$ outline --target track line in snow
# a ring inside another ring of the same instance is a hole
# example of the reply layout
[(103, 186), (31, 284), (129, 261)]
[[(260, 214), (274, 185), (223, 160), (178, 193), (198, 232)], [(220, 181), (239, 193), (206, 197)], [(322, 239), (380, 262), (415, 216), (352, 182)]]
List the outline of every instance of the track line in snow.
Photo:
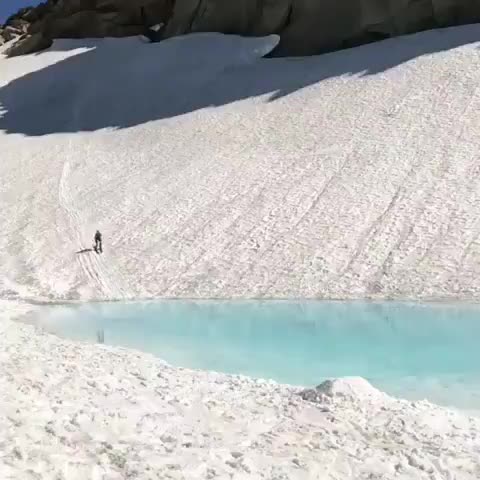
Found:
[[(77, 254), (76, 258), (86, 276), (88, 281), (94, 284), (96, 288), (106, 296), (110, 298), (123, 298), (126, 296), (123, 288), (115, 283), (112, 279), (105, 262), (99, 260), (98, 255), (93, 251), (86, 254)], [(71, 240), (79, 245), (80, 249), (84, 248), (85, 243), (82, 227), (84, 223), (77, 209), (75, 208), (68, 184), (68, 179), (70, 175), (70, 163), (67, 159), (64, 164), (59, 184), (59, 192), (58, 196), (60, 204), (65, 211), (68, 219), (69, 226), (73, 236)]]

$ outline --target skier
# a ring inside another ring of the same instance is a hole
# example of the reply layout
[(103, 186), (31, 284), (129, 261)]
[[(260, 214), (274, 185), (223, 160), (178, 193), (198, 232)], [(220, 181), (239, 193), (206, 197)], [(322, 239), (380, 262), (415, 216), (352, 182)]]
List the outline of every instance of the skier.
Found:
[(95, 244), (94, 249), (96, 253), (101, 253), (103, 252), (102, 247), (102, 236), (99, 230), (97, 230), (94, 237)]

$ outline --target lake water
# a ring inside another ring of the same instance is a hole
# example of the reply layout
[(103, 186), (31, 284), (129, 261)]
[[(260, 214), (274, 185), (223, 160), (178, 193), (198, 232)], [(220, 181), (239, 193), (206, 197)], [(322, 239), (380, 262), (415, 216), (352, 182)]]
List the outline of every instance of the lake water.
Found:
[(375, 386), (389, 393), (409, 399), (428, 399), (437, 403), (480, 412), (480, 307), (391, 303), (250, 301), (246, 302), (184, 301), (174, 300), (148, 303), (118, 303), (47, 307), (37, 320), (46, 330), (76, 340), (97, 341), (98, 332), (102, 330), (106, 344), (126, 346), (152, 353), (174, 365), (198, 369), (205, 369), (272, 379), (290, 384), (313, 386), (328, 378), (347, 376), (363, 376)]

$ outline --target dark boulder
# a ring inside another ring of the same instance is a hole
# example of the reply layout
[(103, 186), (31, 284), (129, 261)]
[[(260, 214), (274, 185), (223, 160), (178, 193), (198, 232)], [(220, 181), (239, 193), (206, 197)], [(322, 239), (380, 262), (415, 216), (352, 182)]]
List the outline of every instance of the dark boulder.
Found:
[(33, 35), (27, 35), (23, 37), (16, 42), (8, 49), (6, 53), (9, 57), (13, 57), (28, 54), (35, 53), (50, 47), (52, 43), (51, 39), (43, 36), (41, 33), (38, 33)]

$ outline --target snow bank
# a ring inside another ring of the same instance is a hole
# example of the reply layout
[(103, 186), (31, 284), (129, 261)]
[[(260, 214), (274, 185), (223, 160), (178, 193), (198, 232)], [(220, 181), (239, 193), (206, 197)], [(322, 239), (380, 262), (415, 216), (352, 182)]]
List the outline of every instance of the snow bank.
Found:
[[(260, 380), (173, 368), (150, 356), (116, 348), (68, 342), (7, 319), (9, 304), (0, 306), (0, 439), (0, 478), (7, 480), (20, 479), (67, 480), (134, 478), (141, 480), (164, 478), (193, 479), (275, 479), (332, 479), (356, 480), (377, 478), (382, 480), (415, 479), (478, 480), (480, 472), (480, 419), (469, 418), (423, 402), (413, 403), (394, 399), (377, 391), (362, 379), (345, 379), (324, 384), (320, 389), (321, 397), (313, 401), (303, 400), (298, 389)], [(15, 306), (15, 315), (25, 310), (23, 306)]]
[[(57, 42), (49, 51), (28, 57), (0, 60), (0, 100), (1, 184), (0, 295), (14, 297), (69, 299), (163, 297), (352, 297), (473, 298), (480, 290), (478, 150), (480, 58), (478, 52), (479, 25), (419, 34), (320, 57), (287, 59), (258, 59), (273, 48), (278, 38), (244, 39), (232, 36), (199, 34), (150, 45), (135, 39)], [(74, 253), (90, 247), (96, 227), (104, 233), (105, 256)]]

